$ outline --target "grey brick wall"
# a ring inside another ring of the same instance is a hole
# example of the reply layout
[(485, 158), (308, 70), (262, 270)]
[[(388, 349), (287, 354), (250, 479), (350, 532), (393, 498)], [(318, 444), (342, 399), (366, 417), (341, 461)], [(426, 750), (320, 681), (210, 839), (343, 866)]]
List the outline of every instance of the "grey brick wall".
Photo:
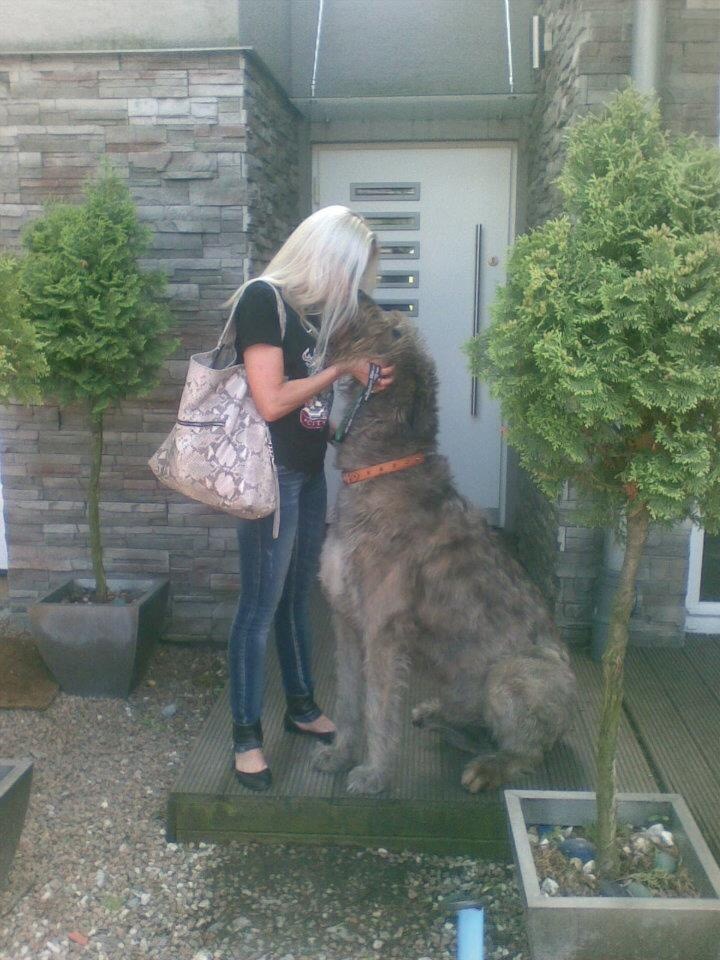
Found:
[(646, 646), (676, 646), (683, 643), (689, 547), (689, 525), (681, 525), (672, 529), (654, 527), (650, 530), (644, 558), (638, 573), (637, 600), (631, 623), (631, 639), (634, 644)]
[(720, 69), (720, 0), (669, 0), (666, 21), (663, 103), (664, 116), (671, 128), (679, 132), (699, 134), (717, 144), (719, 135), (720, 107), (718, 100)]
[[(165, 269), (181, 348), (167, 363), (161, 383), (148, 399), (123, 402), (106, 420), (101, 506), (108, 572), (127, 575), (162, 574), (171, 577), (172, 595), (168, 638), (225, 640), (236, 598), (237, 560), (233, 520), (165, 491), (150, 474), (146, 461), (172, 425), (189, 355), (213, 345), (227, 310), (221, 305), (252, 270), (259, 269), (297, 221), (297, 116), (257, 61), (235, 52), (177, 53), (0, 57), (0, 120), (4, 126), (0, 147), (0, 243), (16, 248), (21, 226), (41, 213), (41, 203), (52, 197), (72, 199), (80, 195), (83, 181), (106, 155), (127, 180), (142, 219), (155, 231), (149, 266)], [(16, 611), (75, 572), (88, 572), (87, 527), (83, 494), (88, 471), (88, 435), (82, 411), (51, 406), (28, 408), (11, 405), (0, 409), (0, 450), (10, 564), (10, 598)]]
[[(530, 197), (528, 217), (531, 226), (557, 213), (559, 198), (554, 182), (562, 168), (564, 139), (573, 120), (587, 112), (625, 83), (629, 72), (632, 4), (610, 0), (547, 0), (542, 6), (546, 28), (552, 34), (552, 49), (546, 53), (545, 65), (538, 78), (538, 98), (531, 122), (529, 141)], [(549, 503), (535, 488), (529, 477), (523, 475), (517, 522), (519, 550), (524, 563), (554, 608), (560, 629), (569, 642), (582, 643), (589, 641), (595, 583), (602, 564), (602, 532), (581, 527), (575, 518), (576, 496), (571, 490), (556, 503)]]
[[(557, 212), (559, 198), (553, 182), (562, 167), (564, 138), (573, 120), (601, 104), (630, 81), (633, 4), (622, 0), (545, 0), (541, 7), (554, 42), (538, 81), (538, 98), (531, 125), (529, 223), (536, 224)], [(523, 476), (517, 523), (519, 550), (529, 570), (554, 605), (561, 631), (572, 642), (588, 641), (598, 578), (602, 568), (603, 533), (578, 526), (575, 514), (577, 503), (572, 492), (553, 505), (539, 495), (528, 478)], [(668, 126), (679, 132), (695, 132), (716, 142), (718, 134), (718, 66), (720, 62), (720, 0), (668, 0), (662, 90), (663, 113)], [(633, 643), (677, 644), (683, 636), (685, 586), (687, 577), (688, 533), (685, 527), (677, 530), (653, 530), (639, 577), (638, 602), (631, 628)]]
[(540, 493), (527, 473), (520, 468), (518, 484), (518, 506), (515, 519), (515, 531), (518, 556), (523, 565), (550, 604), (555, 607), (557, 601), (559, 586), (558, 574), (556, 561), (558, 548), (558, 505), (548, 500)]
[(572, 643), (586, 643), (590, 636), (596, 584), (602, 565), (604, 532), (599, 529), (582, 526), (577, 516), (579, 497), (569, 484), (558, 501), (558, 517), (557, 554), (555, 568), (558, 581), (556, 616), (566, 639)]

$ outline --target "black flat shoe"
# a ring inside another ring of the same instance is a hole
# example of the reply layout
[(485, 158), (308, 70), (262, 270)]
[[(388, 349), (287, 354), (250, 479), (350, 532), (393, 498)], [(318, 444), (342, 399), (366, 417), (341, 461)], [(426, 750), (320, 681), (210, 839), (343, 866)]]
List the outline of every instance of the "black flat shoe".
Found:
[(238, 782), (246, 788), (256, 792), (266, 791), (271, 786), (272, 780), (271, 770), (267, 767), (259, 772), (245, 772), (237, 770), (235, 763), (235, 754), (244, 752), (242, 748), (255, 749), (258, 743), (262, 746), (264, 738), (260, 719), (253, 724), (233, 724), (233, 735), (234, 745), (232, 767)]
[(261, 792), (269, 789), (272, 783), (272, 776), (269, 768), (256, 772), (243, 772), (236, 769), (234, 757), (233, 759), (233, 768), (237, 781), (243, 786), (255, 792)]
[(319, 732), (303, 729), (297, 725), (288, 712), (284, 714), (283, 727), (288, 732), (312, 737), (323, 743), (329, 744), (335, 741), (335, 731)]

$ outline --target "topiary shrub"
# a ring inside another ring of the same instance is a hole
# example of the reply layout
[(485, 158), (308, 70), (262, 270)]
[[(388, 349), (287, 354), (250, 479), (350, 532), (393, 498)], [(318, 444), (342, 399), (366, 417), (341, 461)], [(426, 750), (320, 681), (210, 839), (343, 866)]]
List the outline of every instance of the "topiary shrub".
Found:
[(27, 253), (22, 262), (20, 287), (24, 310), (31, 319), (47, 363), (47, 375), (42, 384), (43, 395), (62, 403), (83, 403), (88, 413), (91, 442), (91, 465), (87, 496), (92, 563), (96, 586), (96, 599), (102, 602), (107, 596), (99, 516), (99, 491), (102, 457), (104, 411), (124, 398), (146, 394), (154, 387), (163, 361), (175, 348), (178, 342), (167, 336), (172, 319), (169, 309), (161, 299), (166, 280), (161, 273), (141, 270), (137, 262), (149, 249), (152, 233), (140, 224), (128, 187), (107, 167), (89, 188), (81, 205), (53, 204), (25, 233), (22, 241)]
[(663, 129), (658, 108), (631, 89), (621, 93), (603, 114), (587, 116), (570, 131), (565, 166), (558, 182), (563, 200), (563, 214), (518, 239), (511, 253), (506, 286), (500, 291), (489, 332), (468, 345), (472, 371), (487, 378), (503, 406), (509, 441), (544, 494), (554, 498), (568, 479), (588, 495), (587, 522), (605, 526), (627, 524), (625, 557), (611, 616), (609, 641), (603, 660), (604, 699), (598, 741), (599, 868), (606, 876), (614, 870), (615, 800), (615, 757), (623, 691), (623, 669), (638, 568), (651, 520), (662, 525), (699, 517), (708, 530), (720, 527), (720, 153), (691, 138), (672, 137)]

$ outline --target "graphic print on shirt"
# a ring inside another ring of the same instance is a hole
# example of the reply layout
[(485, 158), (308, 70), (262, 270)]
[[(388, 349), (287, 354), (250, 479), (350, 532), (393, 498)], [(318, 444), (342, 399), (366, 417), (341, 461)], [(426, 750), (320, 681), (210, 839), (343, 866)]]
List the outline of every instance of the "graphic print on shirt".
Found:
[[(332, 387), (307, 402), (300, 410), (300, 422), (303, 427), (310, 430), (321, 430), (328, 424), (334, 395)], [(312, 371), (313, 354), (308, 347), (301, 355), (310, 376)]]

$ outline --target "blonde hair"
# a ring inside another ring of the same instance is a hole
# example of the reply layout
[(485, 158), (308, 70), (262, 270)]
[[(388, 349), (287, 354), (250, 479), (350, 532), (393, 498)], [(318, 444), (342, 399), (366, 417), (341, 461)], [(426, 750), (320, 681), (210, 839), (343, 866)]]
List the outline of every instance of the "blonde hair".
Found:
[[(277, 252), (259, 278), (275, 285), (300, 315), (319, 314), (321, 319), (312, 368), (316, 371), (322, 368), (329, 340), (334, 330), (352, 319), (357, 310), (358, 291), (372, 289), (378, 250), (377, 240), (365, 221), (360, 215), (343, 206), (335, 205), (320, 209), (302, 221)], [(229, 302), (234, 305), (240, 298), (246, 286), (247, 281), (235, 293)]]

